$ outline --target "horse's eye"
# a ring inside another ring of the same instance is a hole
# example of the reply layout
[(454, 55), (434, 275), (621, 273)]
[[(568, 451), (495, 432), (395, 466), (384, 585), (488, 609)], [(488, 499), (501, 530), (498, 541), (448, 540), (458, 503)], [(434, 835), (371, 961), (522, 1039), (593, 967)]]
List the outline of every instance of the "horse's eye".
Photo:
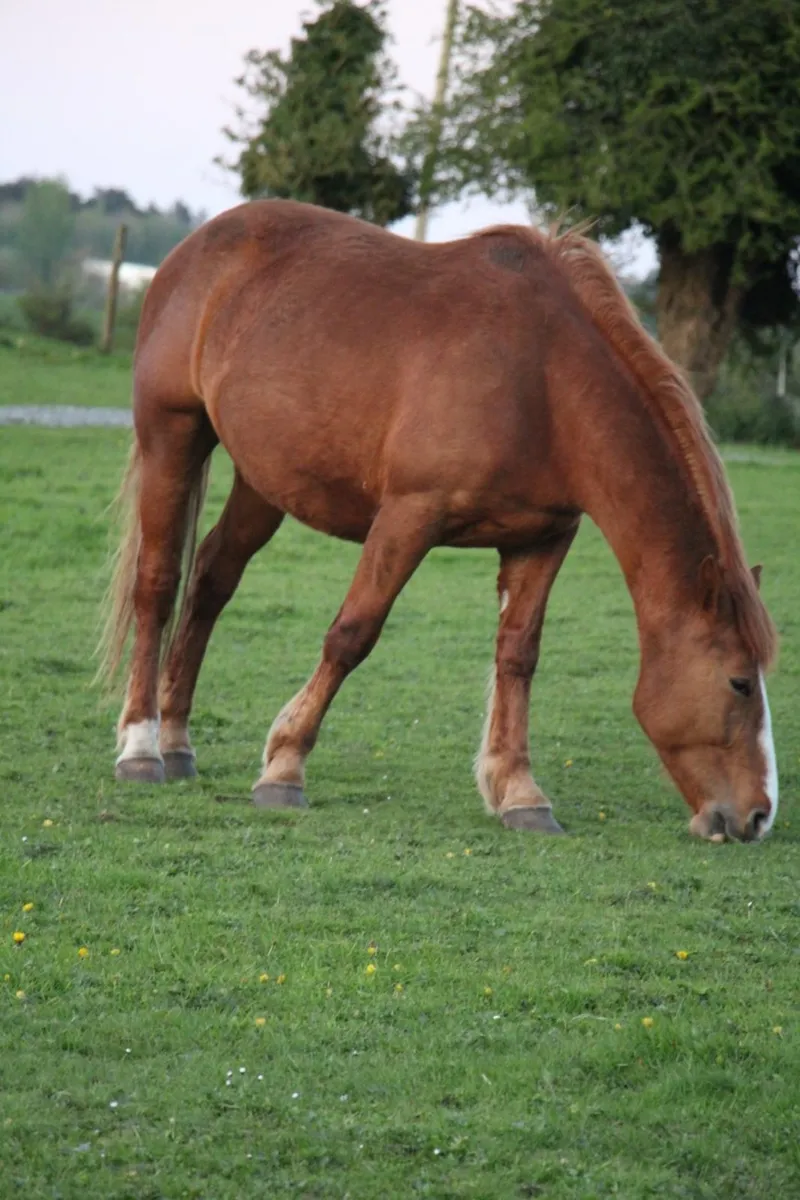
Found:
[(745, 697), (751, 697), (753, 689), (751, 681), (746, 678), (730, 678), (730, 684), (734, 691)]

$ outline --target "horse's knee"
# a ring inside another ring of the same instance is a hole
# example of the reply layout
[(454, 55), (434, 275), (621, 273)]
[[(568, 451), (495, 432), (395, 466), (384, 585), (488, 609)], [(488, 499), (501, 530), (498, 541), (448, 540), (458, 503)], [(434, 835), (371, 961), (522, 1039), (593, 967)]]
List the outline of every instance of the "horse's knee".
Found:
[(530, 680), (536, 668), (538, 661), (538, 646), (533, 646), (514, 640), (509, 639), (498, 643), (496, 666), (498, 677), (509, 677)]

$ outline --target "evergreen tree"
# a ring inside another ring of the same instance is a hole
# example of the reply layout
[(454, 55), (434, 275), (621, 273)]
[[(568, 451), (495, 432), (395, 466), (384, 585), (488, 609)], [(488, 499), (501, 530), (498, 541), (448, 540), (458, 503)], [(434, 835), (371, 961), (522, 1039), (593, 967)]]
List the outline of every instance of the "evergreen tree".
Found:
[(54, 283), (70, 246), (75, 224), (72, 199), (66, 186), (59, 180), (30, 181), (25, 192), (21, 214), (16, 231), (18, 249), (34, 282), (48, 286)]
[[(387, 39), (384, 0), (373, 0), (362, 6), (347, 0), (322, 0), (320, 16), (303, 24), (303, 36), (293, 40), (288, 58), (275, 51), (252, 51), (246, 56), (247, 70), (237, 82), (255, 102), (259, 111), (253, 128), (224, 132), (241, 149), (232, 167), (240, 175), (242, 195), (250, 198), (266, 196), (303, 200), (357, 215), (385, 226), (411, 212), (412, 194), (411, 178), (393, 162), (388, 133), (378, 126), (395, 105), (392, 98), (393, 72), (383, 50)], [(244, 109), (238, 109), (239, 120), (246, 122)]]

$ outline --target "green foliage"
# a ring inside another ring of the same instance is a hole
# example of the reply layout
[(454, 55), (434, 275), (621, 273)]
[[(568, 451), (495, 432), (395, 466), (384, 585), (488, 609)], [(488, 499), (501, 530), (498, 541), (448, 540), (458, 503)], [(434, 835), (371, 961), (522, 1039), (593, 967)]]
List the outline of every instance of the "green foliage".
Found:
[(157, 266), (175, 246), (189, 234), (194, 226), (194, 220), (186, 222), (175, 215), (174, 211), (169, 213), (155, 212), (142, 212), (114, 214), (89, 204), (76, 215), (74, 242), (82, 257), (109, 258), (118, 226), (122, 220), (128, 228), (126, 259), (131, 262)]
[[(393, 161), (389, 138), (378, 125), (392, 109), (393, 70), (383, 51), (387, 37), (384, 0), (372, 0), (362, 7), (348, 0), (321, 0), (321, 15), (303, 24), (304, 37), (293, 39), (288, 58), (275, 51), (248, 53), (246, 73), (237, 81), (258, 108), (254, 128), (224, 132), (242, 149), (232, 168), (240, 175), (242, 194), (248, 197), (271, 196), (307, 201), (366, 218), (383, 226), (411, 212), (411, 179)], [(238, 110), (239, 119), (246, 120), (244, 110)]]
[[(584, 528), (554, 590), (534, 696), (537, 770), (571, 836), (547, 841), (508, 833), (484, 815), (470, 775), (496, 621), (494, 554), (446, 550), (431, 555), (401, 597), (377, 648), (336, 699), (309, 767), (309, 814), (267, 813), (244, 804), (271, 718), (312, 671), (324, 631), (351, 579), (358, 550), (288, 523), (250, 567), (214, 635), (199, 686), (194, 726), (202, 778), (195, 784), (142, 789), (113, 783), (113, 719), (89, 687), (110, 502), (126, 458), (128, 437), (116, 431), (10, 429), (0, 436), (0, 784), (0, 1123), (6, 1195), (101, 1200), (430, 1197), (439, 1200), (678, 1200), (787, 1200), (800, 1194), (800, 1031), (797, 1011), (798, 813), (782, 807), (774, 834), (764, 846), (708, 846), (686, 835), (687, 811), (668, 784), (629, 711), (638, 655), (631, 611), (618, 568), (593, 527)], [(770, 694), (784, 793), (796, 796), (800, 782), (797, 521), (800, 469), (794, 458), (771, 454), (785, 465), (736, 464), (733, 480), (752, 561), (765, 561), (763, 588), (786, 639)], [(231, 477), (225, 460), (214, 464), (206, 526), (215, 519)]]
[(47, 287), (56, 283), (58, 273), (66, 257), (74, 231), (75, 220), (69, 191), (63, 182), (56, 180), (44, 180), (31, 183), (26, 190), (20, 218), (16, 230), (17, 245), (31, 277), (34, 281)]
[(627, 296), (637, 313), (642, 324), (651, 336), (656, 336), (657, 327), (656, 320), (656, 308), (658, 277), (657, 270), (641, 280), (633, 279), (623, 279), (622, 283)]
[[(762, 333), (756, 343), (740, 335), (734, 339), (729, 355), (721, 370), (718, 385), (706, 405), (706, 415), (716, 437), (728, 441), (782, 444), (800, 447), (800, 342), (790, 353), (784, 331)], [(787, 382), (784, 396), (777, 393), (781, 357), (784, 357)]]
[(18, 303), (29, 329), (39, 335), (84, 346), (91, 345), (95, 337), (95, 330), (90, 322), (74, 314), (74, 302), (71, 290), (67, 286), (49, 287), (39, 285), (19, 298)]
[(127, 261), (156, 265), (205, 218), (202, 213), (192, 213), (181, 201), (164, 211), (154, 208), (140, 209), (124, 190), (112, 188), (98, 189), (87, 200), (72, 192), (59, 180), (22, 179), (0, 185), (0, 288), (17, 289), (32, 280), (47, 283), (57, 282), (67, 262), (87, 257), (107, 259), (110, 255), (118, 225), (123, 222), (128, 226)]
[(143, 304), (147, 291), (147, 285), (133, 293), (129, 293), (122, 297), (118, 306), (115, 339), (116, 346), (120, 349), (132, 351), (135, 345)]
[(615, 0), (601, 4), (593, 0), (523, 0), (504, 17), (473, 10), (461, 33), (459, 79), (451, 114), (444, 186), (453, 194), (468, 185), (492, 192), (531, 190), (544, 213), (599, 219), (598, 232), (615, 236), (637, 221), (663, 244), (677, 245), (685, 253), (723, 244), (733, 247), (734, 278), (751, 290), (762, 281), (761, 295), (750, 296), (748, 319), (763, 324), (787, 319), (798, 310), (789, 282), (795, 270), (789, 256), (800, 226), (800, 6), (799, 0), (671, 0)]

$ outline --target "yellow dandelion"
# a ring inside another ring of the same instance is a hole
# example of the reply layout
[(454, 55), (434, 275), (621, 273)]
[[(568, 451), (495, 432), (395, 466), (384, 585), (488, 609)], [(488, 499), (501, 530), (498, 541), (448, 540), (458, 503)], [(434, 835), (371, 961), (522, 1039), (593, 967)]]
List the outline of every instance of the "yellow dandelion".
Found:
[(122, 951), (118, 948), (112, 948), (110, 951), (110, 955), (113, 956), (119, 956), (121, 952)]
[(394, 986), (394, 991), (399, 994), (403, 992), (404, 989), (403, 984), (398, 982)]
[(263, 1027), (266, 1023), (266, 1017), (260, 1016), (255, 1018), (255, 1023), (256, 1027)]
[(23, 931), (14, 931), (12, 935), (12, 939), (15, 944), (21, 944), (25, 941), (26, 935)]
[(331, 998), (333, 994), (333, 988), (329, 986), (329, 987), (326, 988), (326, 992), (325, 993), (327, 998)]
[(648, 888), (652, 890), (656, 890), (657, 888), (657, 883), (654, 881), (649, 881), (647, 884)]
[(268, 982), (270, 978), (269, 974), (265, 973), (261, 973), (259, 976), (259, 982), (264, 983)]
[(689, 956), (689, 952), (685, 950), (679, 950), (675, 952), (676, 958), (682, 961), (686, 961)]
[(373, 963), (369, 963), (365, 969), (365, 974), (370, 976), (376, 973), (377, 969), (376, 965)]
[(607, 815), (604, 811), (600, 811), (598, 814), (598, 818), (600, 821), (604, 821), (607, 819)]
[(647, 1029), (652, 1028), (654, 1024), (654, 1019), (651, 1017), (644, 1017), (641, 1021), (642, 1026)]
[(400, 971), (402, 968), (401, 964), (397, 963), (395, 964), (394, 964), (392, 969), (395, 971)]
[(87, 947), (83, 946), (78, 949), (77, 953), (80, 958), (85, 958), (89, 956), (89, 951)]
[(285, 983), (286, 979), (286, 974), (279, 974), (276, 980), (277, 984), (281, 985)]
[(52, 819), (46, 818), (48, 819), (43, 820), (42, 824), (44, 828), (48, 828), (53, 827), (54, 823)]
[(777, 1025), (772, 1028), (772, 1032), (776, 1035), (780, 1036), (783, 1032), (783, 1026)]
[(463, 852), (465, 856), (469, 856), (472, 854), (472, 850), (469, 848), (465, 848)]
[(489, 986), (485, 986), (483, 993), (484, 997), (491, 998), (493, 994), (493, 989)]
[(11, 974), (7, 973), (3, 977), (5, 982), (11, 981), (10, 980), (10, 975)]
[(615, 1031), (621, 1031), (623, 1027), (621, 1023), (615, 1023), (614, 1028)]
[(24, 990), (20, 989), (15, 993), (17, 1000), (23, 1000), (26, 998), (26, 994)]
[(31, 902), (27, 902), (23, 904), (22, 909), (23, 912), (27, 913), (32, 911), (35, 905)]
[(377, 955), (378, 946), (373, 942), (371, 942), (368, 947), (367, 953), (371, 956)]
[(569, 758), (569, 759), (565, 760), (564, 764), (565, 768), (570, 768), (573, 764), (573, 759)]

